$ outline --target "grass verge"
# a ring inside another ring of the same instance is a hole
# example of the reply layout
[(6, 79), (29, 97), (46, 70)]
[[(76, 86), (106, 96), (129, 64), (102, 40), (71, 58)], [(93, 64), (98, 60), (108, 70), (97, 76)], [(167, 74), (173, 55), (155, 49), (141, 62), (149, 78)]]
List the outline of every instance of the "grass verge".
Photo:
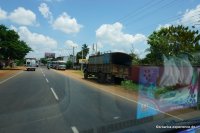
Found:
[(125, 89), (134, 91), (138, 91), (139, 89), (139, 85), (135, 83), (134, 83), (130, 80), (126, 80), (121, 82), (121, 86)]

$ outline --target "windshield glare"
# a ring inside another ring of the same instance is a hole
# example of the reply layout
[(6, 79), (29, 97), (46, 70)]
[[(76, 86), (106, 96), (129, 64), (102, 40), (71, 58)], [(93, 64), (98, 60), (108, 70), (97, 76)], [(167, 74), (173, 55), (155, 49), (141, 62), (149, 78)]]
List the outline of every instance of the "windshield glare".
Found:
[(0, 133), (98, 133), (186, 133), (188, 132), (195, 133), (200, 131), (200, 19), (200, 1), (196, 0), (189, 0), (185, 1), (177, 0), (117, 0), (119, 1), (109, 0), (94, 1), (88, 0), (33, 0), (29, 1), (23, 0), (16, 1), (0, 0), (0, 9)]

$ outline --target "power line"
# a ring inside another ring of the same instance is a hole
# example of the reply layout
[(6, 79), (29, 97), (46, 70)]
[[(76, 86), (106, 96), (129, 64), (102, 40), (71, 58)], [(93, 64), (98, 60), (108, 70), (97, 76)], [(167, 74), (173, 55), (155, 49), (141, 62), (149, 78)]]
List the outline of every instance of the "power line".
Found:
[[(137, 9), (130, 12), (124, 16), (116, 20), (115, 21), (115, 22), (125, 20), (129, 18), (127, 17), (137, 14), (139, 12), (140, 12), (144, 9), (150, 6), (151, 6), (152, 2), (151, 0), (144, 5), (146, 6), (142, 6), (138, 8)], [(164, 0), (161, 0), (155, 3), (156, 4), (163, 1)], [(153, 0), (153, 2), (154, 2), (154, 1)]]
[[(170, 5), (177, 1), (175, 0), (170, 1), (169, 3), (166, 3), (166, 4), (156, 9), (150, 11), (152, 11), (146, 12), (146, 14), (144, 14), (142, 16), (140, 16), (130, 21), (129, 23), (126, 23), (125, 25), (133, 24), (134, 22), (138, 22), (141, 21), (142, 19), (144, 19), (150, 16), (149, 14), (153, 14), (155, 12), (156, 13), (159, 13), (155, 11), (158, 11), (159, 9), (163, 9), (163, 8), (169, 7)], [(138, 21), (138, 20), (140, 20)], [(133, 23), (132, 22), (133, 22)]]
[[(178, 14), (180, 15), (173, 16), (163, 20), (156, 23), (152, 23), (152, 24), (141, 28), (138, 30), (143, 30), (151, 27), (158, 23), (163, 23), (163, 22), (167, 23), (165, 22), (175, 23), (172, 21), (177, 21), (181, 22), (182, 21), (181, 18), (183, 18), (184, 14)], [(196, 10), (196, 12), (195, 10), (193, 14), (195, 15), (189, 17), (192, 18), (198, 19), (200, 16), (199, 17), (200, 14), (194, 14), (199, 12), (200, 12), (200, 11)], [(174, 1), (172, 1), (165, 6), (166, 7), (172, 4)], [(191, 22), (186, 25), (191, 25), (193, 23), (191, 20)], [(164, 8), (163, 6), (162, 8)]]
[(173, 16), (160, 21), (153, 23), (152, 23), (149, 25), (147, 25), (139, 29), (136, 30), (140, 30), (140, 31), (145, 29), (150, 28), (153, 26), (158, 24), (159, 22), (160, 24), (164, 22), (165, 23), (167, 23), (175, 21), (181, 18), (182, 15), (175, 15), (177, 16)]
[[(171, 7), (169, 6), (173, 4), (176, 5), (173, 3), (177, 2), (177, 0), (173, 0), (166, 2), (168, 3), (163, 4), (163, 1), (165, 0), (160, 0), (162, 1), (158, 1), (154, 2), (156, 1), (151, 2), (153, 1), (148, 1), (148, 2), (144, 4), (146, 5), (141, 6), (135, 10), (132, 11), (126, 15), (125, 15), (122, 17), (116, 20), (117, 21), (129, 22), (123, 25), (127, 25), (125, 26), (130, 25), (131, 25), (135, 23), (139, 22), (143, 19), (148, 18), (146, 17), (151, 16), (148, 14), (151, 14), (159, 12), (159, 10), (165, 8), (165, 9)], [(166, 22), (175, 23), (172, 21), (177, 21), (181, 22), (182, 21), (181, 18), (183, 18), (184, 14), (178, 14), (180, 15), (173, 16), (165, 19), (161, 21), (158, 21), (161, 23)], [(196, 11), (193, 11), (194, 16), (191, 16), (191, 18), (196, 17), (200, 17), (197, 15), (200, 15), (198, 12), (200, 12), (199, 10), (194, 10)], [(141, 28), (142, 29), (146, 29), (146, 27), (148, 28), (151, 26), (146, 26)], [(151, 10), (147, 12), (145, 12), (143, 11), (146, 9)], [(150, 8), (154, 6), (155, 4), (158, 8)], [(134, 14), (134, 19), (132, 19), (132, 18)], [(151, 25), (155, 25), (153, 22)], [(158, 4), (160, 5), (162, 5), (158, 7)], [(179, 3), (181, 3), (180, 1)], [(199, 22), (198, 20), (197, 22)], [(197, 13), (199, 14), (196, 14)]]

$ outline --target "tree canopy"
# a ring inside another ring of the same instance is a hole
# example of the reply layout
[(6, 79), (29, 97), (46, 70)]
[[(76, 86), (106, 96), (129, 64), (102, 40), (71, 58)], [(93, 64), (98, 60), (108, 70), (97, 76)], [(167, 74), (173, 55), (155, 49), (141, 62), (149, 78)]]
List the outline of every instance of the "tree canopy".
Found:
[(168, 56), (177, 56), (184, 53), (191, 54), (199, 51), (200, 49), (200, 35), (198, 30), (193, 30), (188, 27), (185, 27), (181, 25), (175, 26), (172, 25), (172, 26), (165, 28), (163, 28), (159, 29), (161, 30), (155, 31), (148, 37), (147, 43), (151, 46), (150, 47), (148, 50), (150, 53), (146, 55), (146, 58), (142, 60), (144, 64), (145, 63), (148, 64), (152, 64), (152, 63), (156, 65), (162, 64), (163, 59), (163, 55)]
[(89, 53), (89, 49), (87, 44), (83, 44), (82, 46), (82, 50), (78, 52), (76, 56), (77, 61), (77, 63), (79, 59), (82, 59), (82, 51), (83, 53), (83, 59), (87, 59), (86, 58)]
[(23, 59), (28, 52), (32, 51), (32, 50), (24, 41), (20, 40), (18, 33), (13, 30), (8, 29), (6, 26), (2, 25), (0, 25), (0, 59), (6, 60), (10, 59), (11, 60), (19, 59), (17, 60)]
[(140, 63), (140, 59), (138, 55), (138, 53), (137, 55), (134, 51), (134, 47), (131, 51), (131, 53), (129, 54), (132, 58), (132, 65), (138, 65)]
[(40, 62), (44, 64), (45, 66), (47, 64), (48, 60), (47, 58), (40, 58)]

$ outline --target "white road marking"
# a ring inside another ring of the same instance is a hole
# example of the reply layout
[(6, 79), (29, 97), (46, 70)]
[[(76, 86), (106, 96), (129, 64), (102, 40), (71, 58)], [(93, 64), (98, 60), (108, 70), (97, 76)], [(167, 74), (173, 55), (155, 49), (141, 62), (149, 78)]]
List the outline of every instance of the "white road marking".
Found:
[(53, 89), (54, 88), (50, 88), (56, 100), (60, 100), (59, 99), (57, 95)]
[(71, 126), (73, 133), (79, 133), (78, 129), (74, 126), (72, 128)]
[(49, 83), (48, 79), (46, 77), (46, 82)]
[(45, 75), (42, 69), (40, 67), (40, 70), (44, 77), (45, 77)]
[(0, 84), (2, 84), (10, 79), (11, 79), (18, 75), (22, 73), (24, 71), (20, 71), (22, 72), (19, 72), (16, 74), (0, 82)]
[(119, 119), (121, 117), (116, 116), (114, 117), (112, 118), (114, 119)]

